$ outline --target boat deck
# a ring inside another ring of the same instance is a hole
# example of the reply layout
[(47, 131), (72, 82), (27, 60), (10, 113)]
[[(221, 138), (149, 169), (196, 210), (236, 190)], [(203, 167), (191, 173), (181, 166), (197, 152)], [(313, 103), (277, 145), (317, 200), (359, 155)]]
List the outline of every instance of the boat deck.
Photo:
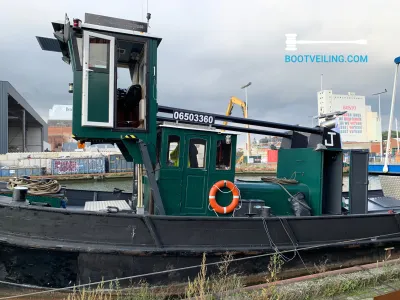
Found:
[[(71, 204), (73, 205), (69, 205), (70, 201), (68, 199), (67, 207), (59, 209), (70, 211), (87, 211), (111, 213), (132, 213), (133, 209), (129, 205), (129, 199), (119, 199), (116, 196), (113, 200), (110, 195), (108, 199), (94, 200), (84, 196), (83, 199), (76, 198), (72, 199)], [(382, 190), (372, 190), (368, 192), (368, 213), (384, 213), (389, 211), (400, 212), (400, 200), (393, 197), (384, 196)], [(9, 204), (13, 203), (12, 198), (13, 197), (0, 195), (0, 203)], [(343, 202), (348, 207), (348, 192), (342, 192)], [(20, 202), (16, 202), (18, 206), (26, 204)], [(34, 206), (40, 206), (40, 203), (35, 203)], [(30, 205), (27, 201), (26, 205)]]
[[(81, 202), (85, 205), (69, 205), (65, 208), (56, 208), (52, 207), (52, 209), (61, 209), (67, 211), (84, 211), (88, 212), (121, 213), (123, 212), (128, 213), (132, 213), (133, 209), (131, 208), (126, 200), (110, 200), (106, 201), (91, 201)], [(30, 206), (29, 202), (23, 202), (13, 201), (12, 197), (6, 196), (0, 196), (0, 203), (5, 204), (14, 204), (18, 206)], [(39, 202), (31, 206), (41, 206)], [(45, 204), (43, 207), (47, 207)]]

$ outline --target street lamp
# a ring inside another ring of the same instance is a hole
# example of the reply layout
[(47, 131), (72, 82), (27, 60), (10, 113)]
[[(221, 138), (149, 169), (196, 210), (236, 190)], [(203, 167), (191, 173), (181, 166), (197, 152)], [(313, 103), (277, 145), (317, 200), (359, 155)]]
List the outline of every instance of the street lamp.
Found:
[(398, 73), (398, 69), (400, 62), (400, 57), (398, 57), (394, 59), (395, 67), (395, 72), (393, 89), (392, 98), (391, 108), (389, 121), (388, 136), (386, 146), (386, 150), (385, 161), (383, 169), (383, 172), (387, 173), (388, 171), (388, 161), (389, 153), (391, 145), (390, 146), (391, 138), (391, 129), (393, 118), (395, 101), (396, 89), (397, 77)]
[[(247, 89), (251, 84), (251, 82), (248, 83), (240, 88), (245, 90), (246, 112), (246, 116), (244, 117), (248, 118), (248, 104)], [(250, 143), (250, 133), (248, 133), (247, 136), (247, 146), (248, 144), (247, 151), (247, 163), (249, 163), (250, 151), (251, 144)], [(249, 128), (249, 126), (247, 123), (247, 128)]]
[(380, 95), (386, 93), (387, 91), (387, 89), (385, 89), (385, 91), (373, 94), (374, 95), (378, 95), (379, 112), (380, 129), (381, 133), (380, 144), (380, 150), (381, 162), (382, 160), (383, 154), (383, 150), (382, 133), (382, 129), (381, 112), (381, 108)]

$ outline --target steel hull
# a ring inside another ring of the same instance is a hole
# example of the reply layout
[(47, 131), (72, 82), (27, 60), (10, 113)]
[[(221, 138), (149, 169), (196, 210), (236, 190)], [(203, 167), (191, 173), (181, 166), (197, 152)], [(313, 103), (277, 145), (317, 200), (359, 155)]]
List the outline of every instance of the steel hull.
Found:
[[(313, 259), (321, 259), (321, 255), (331, 253), (332, 249), (341, 249), (341, 256), (351, 254), (344, 248), (366, 246), (364, 251), (371, 252), (370, 246), (390, 245), (400, 242), (399, 219), (397, 214), (340, 215), (336, 216), (307, 217), (239, 218), (152, 216), (142, 216), (124, 213), (112, 214), (29, 206), (3, 200), (0, 204), (0, 256), (2, 280), (56, 287), (105, 279), (110, 279), (200, 264), (202, 253), (207, 252), (208, 262), (218, 260), (227, 250), (240, 257), (263, 253), (274, 253), (274, 244), (280, 251), (307, 248), (303, 253), (317, 253)], [(198, 273), (197, 268), (145, 278), (152, 282), (165, 283), (183, 280)], [(236, 263), (238, 271), (246, 273), (266, 272), (268, 257)]]

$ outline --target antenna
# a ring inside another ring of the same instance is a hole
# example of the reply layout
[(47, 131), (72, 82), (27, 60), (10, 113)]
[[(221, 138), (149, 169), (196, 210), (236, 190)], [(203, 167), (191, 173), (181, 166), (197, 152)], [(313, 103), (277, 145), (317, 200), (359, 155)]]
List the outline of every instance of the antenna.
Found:
[(147, 13), (146, 17), (148, 26), (150, 29), (149, 22), (151, 18), (151, 14), (149, 12), (149, 0), (147, 0)]

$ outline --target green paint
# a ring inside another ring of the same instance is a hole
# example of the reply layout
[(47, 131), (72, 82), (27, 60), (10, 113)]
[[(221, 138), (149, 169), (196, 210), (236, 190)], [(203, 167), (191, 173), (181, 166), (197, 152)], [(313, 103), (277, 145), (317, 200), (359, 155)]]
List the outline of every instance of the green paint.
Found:
[(123, 145), (117, 144), (119, 148), (124, 156), (125, 159), (129, 162), (133, 162), (133, 161), (138, 164), (142, 164), (143, 162), (138, 142), (136, 139), (131, 139), (121, 138), (122, 142)]
[(150, 197), (151, 193), (150, 184), (148, 180), (147, 176), (143, 176), (142, 178), (144, 187), (143, 196), (143, 204), (147, 212), (148, 210), (149, 212), (149, 207)]
[(72, 46), (72, 41), (71, 36), (68, 42), (68, 47), (71, 59), (72, 67), (72, 68), (75, 72), (76, 68), (76, 65), (74, 52), (72, 50), (73, 44)]
[(278, 153), (278, 160), (277, 177), (280, 178), (295, 179), (301, 183), (307, 185), (309, 189), (309, 197), (307, 201), (311, 208), (313, 215), (321, 215), (322, 211), (321, 198), (322, 198), (323, 152), (321, 151), (315, 151), (311, 148), (306, 148), (302, 149), (280, 149)]
[[(52, 207), (59, 208), (61, 207), (61, 202), (64, 198), (62, 196), (42, 195), (35, 195), (27, 194), (26, 199), (30, 204), (35, 203), (47, 204)], [(10, 197), (12, 197), (13, 192), (11, 191), (3, 191), (5, 192), (0, 192), (0, 195)]]
[[(241, 197), (245, 199), (251, 199), (264, 200), (266, 206), (271, 207), (271, 213), (274, 215), (294, 215), (290, 202), (288, 201), (290, 197), (282, 187), (277, 184), (272, 183), (258, 182), (238, 182), (237, 185), (241, 193)], [(307, 200), (309, 197), (309, 191), (308, 187), (304, 184), (296, 184), (294, 185), (284, 185), (285, 189), (294, 196), (297, 192), (302, 192)]]
[(341, 201), (341, 193), (336, 193), (341, 190), (342, 181), (340, 180), (342, 172), (342, 167), (341, 163), (342, 157), (342, 149), (332, 149), (320, 151), (316, 151), (311, 148), (305, 148), (301, 149), (280, 149), (278, 153), (278, 161), (277, 178), (288, 178), (295, 179), (309, 188), (309, 197), (307, 201), (311, 208), (313, 215), (321, 215), (326, 213), (329, 208), (327, 203), (324, 209), (323, 203), (330, 201)]
[[(147, 129), (141, 129), (117, 130), (113, 128), (109, 128), (90, 126), (82, 126), (82, 71), (76, 70), (74, 63), (73, 66), (73, 82), (74, 86), (73, 101), (73, 125), (72, 127), (73, 133), (78, 139), (96, 142), (106, 142), (117, 143), (119, 146), (124, 144), (120, 141), (125, 135), (132, 134), (149, 145), (150, 157), (154, 164), (155, 160), (156, 124), (157, 106), (157, 48), (159, 43), (159, 39), (143, 36), (147, 42), (147, 48), (148, 54), (146, 82), (148, 87), (147, 92), (146, 99), (148, 103), (147, 108)], [(109, 73), (89, 72), (88, 111), (88, 121), (103, 122), (108, 122), (109, 96), (109, 87), (108, 83), (109, 77)], [(126, 158), (135, 157), (138, 159), (136, 147), (129, 147), (133, 154), (123, 153), (129, 150), (122, 146), (121, 151)], [(111, 32), (101, 32), (104, 34), (113, 35)], [(73, 51), (71, 56), (75, 57)]]
[[(212, 146), (211, 141), (211, 136), (209, 135), (199, 133), (195, 135), (193, 131), (193, 134), (188, 134), (184, 136), (184, 142), (185, 146), (183, 158), (183, 173), (182, 188), (183, 186), (182, 195), (183, 195), (182, 200), (181, 214), (188, 215), (202, 215), (206, 211), (207, 205), (206, 201), (209, 188), (207, 183), (208, 183), (210, 159), (210, 154)], [(203, 149), (198, 149), (204, 151), (204, 158), (202, 162), (199, 158), (199, 168), (191, 168), (189, 159), (190, 149), (189, 141), (197, 141), (200, 143), (204, 143), (205, 147), (201, 144), (200, 148), (205, 148)], [(200, 163), (204, 163), (202, 168)]]
[[(165, 209), (168, 215), (204, 215), (215, 216), (215, 212), (208, 210), (208, 194), (213, 184), (220, 180), (225, 180), (234, 181), (235, 172), (234, 168), (235, 156), (235, 151), (231, 151), (231, 157), (230, 162), (231, 168), (228, 170), (216, 170), (217, 146), (217, 141), (225, 139), (226, 134), (222, 134), (217, 132), (211, 132), (177, 128), (163, 127), (160, 130), (161, 141), (158, 162), (159, 167), (156, 175), (158, 179), (159, 188)], [(205, 143), (205, 168), (191, 168), (189, 160), (189, 147), (191, 138), (195, 140), (202, 139)], [(227, 206), (232, 200), (232, 193), (225, 194), (217, 193), (217, 201), (220, 205)], [(179, 138), (179, 148), (168, 149), (169, 136), (174, 136)], [(236, 149), (236, 135), (231, 135), (231, 145), (232, 149)], [(172, 151), (172, 157), (168, 155), (170, 150)]]
[(109, 73), (88, 72), (88, 122), (109, 122)]

